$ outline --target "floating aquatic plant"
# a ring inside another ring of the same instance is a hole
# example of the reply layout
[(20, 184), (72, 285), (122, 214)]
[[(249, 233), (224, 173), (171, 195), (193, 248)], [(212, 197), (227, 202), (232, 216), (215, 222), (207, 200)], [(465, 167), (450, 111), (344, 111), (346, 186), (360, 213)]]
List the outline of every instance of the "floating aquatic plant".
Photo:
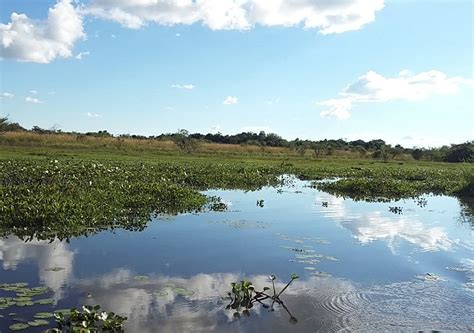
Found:
[(73, 308), (67, 313), (63, 312), (56, 312), (54, 314), (58, 327), (59, 332), (83, 332), (78, 329), (84, 330), (87, 332), (123, 332), (123, 325), (127, 318), (123, 317), (111, 312), (102, 311), (100, 305), (94, 306), (83, 306), (81, 310)]
[(39, 319), (46, 319), (54, 317), (54, 314), (49, 312), (39, 312), (34, 315), (34, 318)]
[(29, 320), (28, 325), (34, 327), (44, 326), (49, 325), (49, 322), (43, 319), (36, 319), (32, 321), (30, 321)]
[(30, 327), (27, 323), (16, 323), (9, 326), (9, 329), (13, 331), (17, 331), (24, 330)]
[[(239, 319), (242, 315), (247, 316), (251, 315), (249, 310), (256, 305), (260, 305), (265, 308), (268, 308), (273, 311), (275, 303), (283, 307), (290, 317), (290, 323), (296, 323), (297, 319), (293, 316), (283, 302), (280, 297), (293, 282), (300, 277), (293, 273), (289, 282), (279, 291), (276, 290), (275, 283), (276, 277), (273, 275), (269, 276), (272, 283), (272, 288), (264, 287), (262, 291), (257, 291), (251, 281), (242, 281), (239, 283), (231, 283), (231, 290), (228, 294), (230, 302), (225, 309), (234, 310), (234, 317)], [(268, 302), (272, 302), (269, 305)]]

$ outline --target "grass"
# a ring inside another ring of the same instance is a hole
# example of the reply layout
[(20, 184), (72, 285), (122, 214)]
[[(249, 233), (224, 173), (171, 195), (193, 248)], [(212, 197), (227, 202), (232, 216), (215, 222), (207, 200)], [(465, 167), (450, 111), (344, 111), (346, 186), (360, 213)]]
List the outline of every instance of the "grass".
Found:
[[(74, 142), (74, 148), (70, 148), (62, 141), (55, 143), (58, 135), (49, 136), (40, 140), (52, 140), (50, 144), (33, 146), (20, 144), (0, 146), (0, 235), (14, 234), (25, 239), (33, 237), (42, 239), (63, 238), (87, 234), (110, 228), (143, 229), (153, 214), (175, 213), (213, 208), (221, 210), (225, 208), (216, 200), (202, 195), (200, 191), (212, 188), (254, 190), (267, 185), (275, 186), (279, 184), (279, 176), (283, 174), (293, 174), (302, 179), (313, 180), (313, 186), (336, 195), (366, 200), (388, 200), (394, 198), (416, 197), (425, 193), (472, 196), (472, 180), (474, 176), (474, 166), (470, 164), (452, 164), (428, 162), (400, 161), (383, 162), (379, 161), (337, 157), (321, 159), (283, 154), (250, 154), (237, 151), (221, 153), (201, 151), (191, 154), (185, 154), (174, 148), (133, 149), (119, 150), (106, 146), (98, 146), (96, 141), (81, 148)], [(330, 178), (339, 180), (329, 182), (325, 180)]]

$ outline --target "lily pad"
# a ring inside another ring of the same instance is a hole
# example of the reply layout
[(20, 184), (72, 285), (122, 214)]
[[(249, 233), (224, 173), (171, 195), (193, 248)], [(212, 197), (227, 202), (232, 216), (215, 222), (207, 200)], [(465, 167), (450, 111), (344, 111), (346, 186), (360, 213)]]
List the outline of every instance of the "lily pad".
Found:
[(47, 312), (39, 312), (34, 315), (34, 318), (39, 319), (44, 319), (51, 318), (55, 315), (53, 313)]
[(195, 294), (195, 292), (191, 290), (188, 290), (184, 288), (177, 287), (173, 289), (176, 294), (183, 296), (191, 296)]
[(26, 323), (16, 323), (9, 326), (9, 328), (10, 330), (15, 331), (23, 330), (28, 328), (30, 326)]
[(36, 319), (36, 320), (28, 322), (28, 326), (29, 325), (33, 327), (36, 327), (48, 325), (49, 323), (48, 321), (41, 319)]
[(65, 269), (64, 267), (56, 266), (54, 267), (46, 268), (45, 271), (47, 271), (56, 272), (61, 271)]
[(30, 297), (19, 297), (15, 298), (15, 301), (18, 302), (31, 302), (32, 300), (32, 298)]
[(148, 280), (149, 278), (148, 276), (138, 275), (140, 276), (135, 276), (134, 279), (140, 281)]
[(317, 271), (312, 273), (313, 276), (322, 277), (328, 277), (332, 276), (328, 273), (320, 271)]
[(71, 311), (70, 309), (56, 309), (58, 310), (54, 310), (54, 314), (55, 313), (66, 315), (68, 315), (72, 312)]
[(49, 304), (53, 304), (54, 303), (54, 299), (48, 298), (44, 298), (46, 299), (40, 299), (35, 301), (36, 304), (45, 305)]
[(24, 307), (25, 306), (31, 306), (35, 304), (33, 301), (25, 301), (21, 302), (16, 302), (16, 306)]
[(21, 288), (25, 287), (29, 285), (29, 283), (25, 282), (21, 282), (17, 283), (8, 283), (0, 284), (0, 289), (9, 288)]

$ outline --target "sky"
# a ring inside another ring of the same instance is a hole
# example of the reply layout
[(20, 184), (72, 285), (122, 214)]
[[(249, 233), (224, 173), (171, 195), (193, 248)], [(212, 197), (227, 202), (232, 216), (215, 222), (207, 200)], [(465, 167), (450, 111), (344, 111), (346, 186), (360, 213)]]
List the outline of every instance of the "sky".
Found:
[(247, 131), (276, 133), (287, 139), (381, 139), (408, 147), (432, 147), (474, 140), (473, 4), (471, 0), (157, 0), (0, 0), (0, 114), (27, 128), (35, 126), (81, 132), (105, 130), (115, 134), (156, 135), (186, 129), (191, 132), (232, 134)]

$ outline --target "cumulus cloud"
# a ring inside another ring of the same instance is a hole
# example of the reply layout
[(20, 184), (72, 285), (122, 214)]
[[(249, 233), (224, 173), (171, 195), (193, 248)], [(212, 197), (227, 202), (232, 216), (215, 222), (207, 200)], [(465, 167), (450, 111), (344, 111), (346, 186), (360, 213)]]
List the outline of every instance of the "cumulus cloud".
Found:
[(45, 102), (37, 98), (28, 96), (28, 97), (25, 98), (25, 101), (29, 103), (37, 104), (41, 104)]
[[(23, 262), (32, 259), (37, 262), (39, 268), (38, 273), (41, 283), (52, 289), (54, 293), (53, 297), (55, 301), (59, 301), (63, 297), (66, 284), (72, 277), (73, 270), (74, 252), (69, 249), (69, 244), (55, 239), (51, 242), (38, 240), (34, 239), (26, 243), (17, 237), (9, 236), (8, 238), (0, 239), (0, 259), (3, 269), (8, 270), (16, 270), (19, 265)], [(62, 267), (61, 271), (51, 271), (47, 269), (55, 267)]]
[(96, 113), (90, 112), (88, 112), (84, 114), (87, 117), (92, 118), (96, 118), (101, 117), (101, 115)]
[(25, 62), (48, 63), (59, 57), (66, 58), (72, 56), (72, 49), (76, 41), (85, 37), (82, 17), (75, 8), (70, 0), (61, 0), (52, 8), (50, 8), (47, 19), (42, 21), (30, 19), (26, 14), (11, 13), (11, 22), (4, 24), (0, 24), (0, 58), (10, 58)]
[(172, 88), (182, 89), (191, 90), (195, 88), (196, 87), (192, 84), (172, 84), (171, 87)]
[(227, 96), (223, 102), (224, 105), (233, 105), (238, 103), (238, 98), (234, 96)]
[(84, 51), (86, 52), (81, 52), (76, 55), (75, 57), (77, 60), (81, 60), (86, 56), (90, 55), (90, 52), (88, 51)]
[(397, 246), (401, 241), (405, 241), (415, 245), (423, 251), (449, 251), (455, 243), (443, 227), (425, 223), (413, 216), (395, 215), (378, 211), (373, 212), (359, 213), (352, 210), (348, 202), (342, 198), (323, 193), (319, 199), (321, 202), (329, 202), (328, 206), (321, 209), (323, 214), (351, 232), (354, 238), (362, 244), (368, 244), (377, 241), (384, 240), (391, 251), (396, 251)]
[(38, 94), (38, 91), (36, 90), (29, 90), (29, 93), (34, 94)]
[(463, 84), (471, 83), (471, 81), (460, 77), (448, 77), (445, 73), (435, 70), (414, 74), (404, 69), (396, 78), (385, 77), (373, 71), (369, 71), (355, 82), (346, 87), (343, 91), (339, 93), (339, 97), (320, 102), (319, 105), (328, 107), (319, 114), (323, 117), (332, 117), (342, 119), (346, 119), (350, 117), (350, 111), (355, 104), (373, 102), (385, 102), (398, 100), (413, 101), (422, 101), (434, 95), (451, 95), (457, 93)]
[(83, 13), (100, 18), (117, 22), (126, 28), (137, 29), (142, 27), (149, 23), (155, 23), (168, 26), (180, 24), (188, 25), (198, 23), (208, 27), (213, 30), (251, 30), (255, 25), (270, 26), (300, 26), (317, 29), (324, 34), (340, 33), (359, 29), (370, 22), (374, 21), (376, 12), (384, 8), (384, 0), (348, 0), (338, 1), (314, 0), (179, 0), (157, 1), (153, 0), (93, 0), (82, 8)]
[(14, 98), (15, 95), (12, 93), (7, 92), (3, 92), (1, 93), (0, 94), (0, 99), (7, 98), (11, 99)]

